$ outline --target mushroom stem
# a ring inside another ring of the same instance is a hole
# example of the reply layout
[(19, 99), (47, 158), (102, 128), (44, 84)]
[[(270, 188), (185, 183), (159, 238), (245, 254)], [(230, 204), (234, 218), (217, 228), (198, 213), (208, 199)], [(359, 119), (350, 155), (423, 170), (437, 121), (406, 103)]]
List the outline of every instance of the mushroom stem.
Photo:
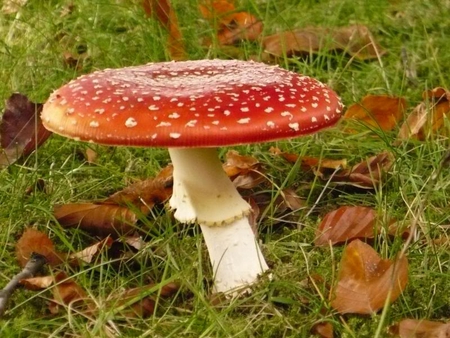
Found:
[(170, 148), (169, 151), (174, 168), (173, 178), (174, 182), (173, 196), (170, 201), (171, 208), (176, 209), (174, 216), (178, 221), (186, 223), (199, 223), (203, 233), (214, 271), (215, 285), (215, 291), (227, 293), (234, 292), (256, 281), (258, 275), (267, 270), (268, 268), (246, 216), (250, 213), (250, 206), (242, 198), (224, 171), (215, 148)]

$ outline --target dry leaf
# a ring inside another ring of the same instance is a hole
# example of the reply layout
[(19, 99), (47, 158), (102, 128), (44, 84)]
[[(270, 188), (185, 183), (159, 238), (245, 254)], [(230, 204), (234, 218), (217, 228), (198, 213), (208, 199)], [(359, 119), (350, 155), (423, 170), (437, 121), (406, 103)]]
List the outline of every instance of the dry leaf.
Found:
[[(394, 159), (392, 154), (386, 151), (369, 158), (361, 162), (349, 169), (340, 171), (331, 177), (331, 181), (341, 185), (351, 185), (363, 189), (373, 189), (378, 186), (383, 176), (383, 174), (389, 171), (393, 163)], [(329, 178), (323, 177), (325, 179)]]
[(227, 152), (226, 161), (223, 165), (223, 169), (233, 182), (234, 186), (241, 189), (251, 189), (255, 187), (264, 181), (265, 181), (265, 177), (261, 173), (261, 166), (258, 160), (251, 156), (246, 156), (240, 155), (237, 151), (231, 150)]
[(407, 104), (404, 98), (393, 97), (385, 95), (366, 95), (360, 103), (356, 103), (350, 106), (345, 113), (344, 118), (357, 120), (363, 122), (363, 123), (373, 127), (379, 128), (384, 131), (389, 131), (395, 128), (399, 122), (403, 117)]
[(398, 140), (406, 140), (413, 139), (424, 140), (429, 136), (434, 134), (441, 129), (444, 124), (444, 121), (448, 116), (450, 112), (450, 92), (440, 86), (432, 90), (424, 91), (423, 95), (424, 101), (415, 107), (401, 127), (398, 136)]
[(330, 242), (332, 244), (343, 243), (358, 238), (373, 238), (377, 230), (376, 226), (377, 214), (372, 208), (359, 206), (343, 206), (335, 210), (328, 213), (319, 224), (316, 234), (315, 245), (320, 246), (328, 246)]
[(147, 17), (154, 17), (166, 28), (169, 33), (167, 47), (172, 60), (185, 60), (187, 57), (183, 42), (183, 39), (180, 31), (176, 14), (171, 5), (169, 0), (143, 0), (143, 7)]
[(16, 244), (16, 256), (21, 267), (24, 267), (27, 262), (30, 258), (32, 253), (34, 252), (44, 256), (47, 260), (47, 263), (52, 266), (59, 265), (63, 260), (66, 254), (57, 253), (53, 243), (49, 237), (45, 234), (33, 228), (27, 228), (24, 232), (21, 237)]
[(317, 323), (311, 328), (311, 333), (322, 338), (332, 338), (334, 337), (334, 333), (332, 324), (328, 322), (319, 322), (321, 323)]
[(0, 153), (0, 167), (6, 167), (13, 163), (22, 156), (27, 156), (38, 147), (45, 142), (52, 133), (43, 127), (40, 117), (40, 112), (42, 109), (42, 104), (33, 103), (25, 96), (15, 92), (6, 102), (5, 109), (0, 126), (0, 133), (2, 153)]
[(156, 204), (162, 204), (170, 198), (172, 194), (172, 187), (173, 183), (172, 172), (172, 168), (171, 166), (166, 169), (166, 173), (170, 171), (170, 176), (166, 177), (158, 177), (137, 182), (112, 195), (102, 203), (105, 204), (114, 204), (122, 206), (134, 207), (140, 210), (143, 214), (147, 214), (154, 206)]
[(54, 284), (54, 276), (42, 276), (38, 277), (34, 277), (20, 280), (20, 284), (22, 285), (28, 290), (36, 291), (48, 288), (52, 285)]
[(315, 53), (322, 51), (341, 50), (360, 60), (375, 59), (386, 52), (378, 46), (368, 28), (362, 25), (354, 25), (352, 26), (338, 28), (308, 27), (280, 33), (265, 37), (262, 42), (264, 50), (263, 59), (269, 60), (273, 57), (279, 58), (285, 56), (292, 57), (290, 56)]
[(401, 338), (443, 338), (450, 337), (450, 323), (437, 322), (433, 321), (425, 320), (408, 319), (404, 319), (399, 323), (390, 328), (390, 331), (395, 334)]
[(405, 256), (400, 257), (395, 260), (381, 259), (373, 248), (359, 240), (353, 240), (345, 249), (341, 260), (337, 285), (333, 290), (334, 298), (331, 302), (332, 307), (342, 314), (348, 313), (371, 314), (375, 313), (383, 307), (388, 299), (391, 303), (397, 299), (405, 288), (408, 280), (408, 262)]
[(4, 0), (3, 3), (1, 10), (2, 13), (7, 14), (14, 14), (16, 13), (23, 7), (27, 4), (28, 0)]
[(76, 283), (73, 279), (69, 278), (63, 271), (54, 276), (54, 281), (55, 285), (52, 289), (53, 293), (53, 299), (49, 305), (49, 309), (52, 314), (55, 314), (59, 312), (59, 307), (64, 304), (73, 307), (77, 306), (78, 307), (87, 305), (89, 310), (92, 311), (93, 310), (93, 306), (91, 302), (86, 302), (89, 300), (86, 293), (83, 288)]
[(111, 237), (108, 237), (86, 248), (79, 252), (71, 254), (69, 257), (70, 260), (73, 260), (77, 262), (82, 261), (85, 263), (91, 263), (94, 257), (98, 255), (103, 248), (107, 247), (111, 247), (113, 241)]
[[(345, 169), (347, 166), (347, 160), (345, 159), (336, 160), (332, 159), (311, 157), (309, 156), (304, 156), (300, 158), (301, 162), (300, 165), (304, 168), (309, 169), (313, 167), (320, 169)], [(273, 155), (281, 156), (289, 162), (295, 164), (300, 159), (298, 154), (282, 152), (279, 148), (271, 147), (268, 151)]]
[(67, 204), (54, 207), (54, 216), (63, 227), (68, 228), (79, 228), (92, 234), (97, 235), (102, 237), (111, 236), (115, 238), (125, 234), (130, 233), (136, 230), (134, 226), (137, 220), (136, 214), (132, 211), (125, 207), (109, 204), (79, 203), (81, 204)]
[(262, 33), (263, 27), (262, 22), (247, 12), (236, 12), (235, 9), (234, 3), (226, 0), (211, 0), (209, 3), (200, 5), (200, 10), (204, 18), (208, 19), (213, 26), (217, 26), (217, 37), (220, 45), (231, 45), (243, 40), (253, 41), (258, 39)]
[(156, 295), (158, 294), (162, 297), (168, 297), (173, 295), (179, 290), (179, 286), (175, 283), (169, 283), (163, 286), (162, 286), (160, 290), (156, 288), (154, 284), (150, 284), (142, 287), (138, 287), (126, 290), (122, 293), (113, 295), (108, 299), (109, 307), (117, 308), (124, 307), (123, 311), (120, 311), (121, 315), (129, 318), (133, 318), (137, 317), (142, 318), (147, 318), (154, 313), (155, 300), (149, 295), (145, 295), (152, 291)]

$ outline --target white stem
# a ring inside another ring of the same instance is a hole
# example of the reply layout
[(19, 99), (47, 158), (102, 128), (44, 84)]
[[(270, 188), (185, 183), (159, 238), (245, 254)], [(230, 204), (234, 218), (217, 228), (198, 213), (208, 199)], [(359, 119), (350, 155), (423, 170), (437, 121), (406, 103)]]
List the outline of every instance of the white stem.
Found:
[(169, 152), (174, 166), (173, 178), (174, 182), (174, 189), (170, 204), (171, 208), (176, 209), (174, 217), (181, 222), (188, 223), (198, 222), (202, 229), (214, 271), (215, 283), (215, 291), (227, 293), (233, 292), (256, 281), (259, 274), (267, 270), (268, 268), (246, 216), (250, 211), (250, 206), (243, 200), (225, 172), (214, 148), (186, 148), (180, 149), (170, 148)]
[(238, 292), (244, 287), (254, 283), (259, 275), (269, 269), (258, 245), (255, 235), (249, 224), (247, 216), (244, 218), (219, 227), (213, 227), (205, 225), (200, 225), (205, 239), (214, 273), (214, 291), (228, 293)]
[(229, 223), (244, 216), (249, 214), (251, 208), (248, 203), (244, 201), (230, 180), (225, 173), (223, 169), (215, 148), (170, 148), (169, 151), (174, 168), (173, 175), (174, 184), (172, 197), (169, 202), (172, 209), (176, 209), (174, 216), (179, 221), (185, 223), (192, 223), (196, 222), (200, 224), (215, 225), (220, 225), (225, 223)]

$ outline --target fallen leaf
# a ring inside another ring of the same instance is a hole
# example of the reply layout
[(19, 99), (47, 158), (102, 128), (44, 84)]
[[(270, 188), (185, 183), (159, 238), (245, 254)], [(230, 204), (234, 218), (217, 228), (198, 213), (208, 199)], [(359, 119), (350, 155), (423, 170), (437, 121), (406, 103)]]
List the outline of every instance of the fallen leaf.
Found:
[(36, 291), (48, 288), (52, 285), (54, 284), (54, 276), (42, 276), (38, 277), (34, 277), (20, 280), (20, 284), (22, 285), (28, 290)]
[(405, 319), (390, 328), (390, 331), (401, 338), (441, 338), (450, 337), (450, 323), (446, 323), (426, 320), (409, 319)]
[(267, 179), (261, 173), (261, 165), (257, 159), (251, 156), (247, 156), (241, 155), (235, 150), (231, 150), (227, 152), (226, 161), (223, 165), (223, 169), (233, 182), (234, 186), (241, 189), (251, 189), (255, 187)]
[(53, 294), (53, 298), (49, 305), (49, 309), (52, 314), (57, 314), (59, 311), (61, 305), (70, 305), (70, 307), (83, 307), (87, 306), (89, 311), (93, 311), (94, 307), (93, 302), (91, 302), (83, 288), (72, 279), (67, 276), (64, 272), (60, 272), (54, 276), (54, 281), (55, 285), (52, 289)]
[(27, 4), (28, 0), (4, 0), (3, 3), (1, 10), (2, 13), (7, 14), (14, 14), (16, 13), (23, 7)]
[(153, 283), (145, 286), (128, 289), (121, 293), (112, 295), (108, 300), (108, 308), (116, 308), (118, 309), (123, 308), (120, 312), (121, 315), (129, 318), (133, 318), (137, 317), (142, 318), (147, 318), (153, 314), (155, 305), (155, 301), (151, 294), (158, 295), (162, 297), (168, 297), (173, 295), (179, 290), (179, 286), (175, 283), (172, 282), (165, 285), (158, 289)]
[(79, 228), (92, 234), (103, 237), (110, 236), (114, 238), (130, 233), (136, 230), (134, 226), (137, 220), (137, 215), (128, 208), (112, 204), (78, 203), (56, 206), (54, 209), (54, 215), (62, 227), (69, 228)]
[(311, 333), (322, 338), (332, 338), (334, 337), (334, 333), (332, 324), (328, 322), (321, 322), (314, 324), (311, 330)]
[(408, 262), (406, 256), (401, 256), (394, 260), (381, 259), (374, 249), (356, 238), (344, 250), (339, 269), (338, 282), (332, 293), (334, 297), (331, 302), (331, 306), (341, 314), (349, 313), (368, 314), (372, 314), (378, 311), (385, 305), (387, 300), (390, 304), (397, 299), (405, 288), (408, 280)]
[(289, 162), (295, 164), (300, 158), (301, 166), (308, 169), (314, 167), (319, 169), (323, 168), (324, 169), (345, 169), (347, 166), (347, 159), (339, 159), (339, 160), (323, 158), (319, 158), (307, 156), (300, 157), (298, 154), (291, 153), (287, 153), (282, 151), (278, 148), (274, 147), (270, 147), (269, 152), (273, 155), (280, 156)]
[(378, 230), (377, 227), (377, 216), (376, 211), (369, 207), (355, 206), (342, 206), (336, 210), (329, 212), (320, 223), (316, 231), (315, 246), (327, 246), (331, 243), (333, 245), (339, 243), (343, 243), (358, 238), (362, 239), (367, 238), (373, 238)]
[(386, 53), (380, 46), (378, 46), (368, 28), (362, 25), (353, 25), (346, 27), (329, 28), (317, 27), (308, 27), (275, 34), (263, 38), (262, 43), (264, 51), (262, 58), (267, 61), (274, 57), (279, 58), (286, 56), (290, 57), (297, 55), (316, 53), (323, 51), (341, 50), (360, 60), (374, 59)]
[(242, 40), (254, 41), (258, 39), (262, 33), (263, 27), (262, 22), (252, 15), (246, 12), (236, 12), (234, 3), (226, 0), (215, 0), (213, 1), (209, 1), (209, 3), (200, 5), (200, 10), (204, 18), (208, 19), (212, 25), (217, 28), (217, 37), (219, 45), (232, 45)]
[(26, 228), (19, 240), (18, 240), (16, 244), (16, 256), (21, 267), (24, 267), (27, 262), (30, 258), (33, 252), (42, 255), (47, 259), (47, 263), (52, 266), (59, 265), (63, 260), (66, 254), (58, 253), (56, 250), (53, 243), (49, 237), (45, 234), (33, 228)]
[(399, 131), (396, 144), (398, 144), (398, 141), (413, 139), (424, 140), (433, 135), (441, 129), (444, 124), (445, 119), (449, 117), (450, 109), (450, 92), (440, 86), (432, 90), (424, 91), (422, 96), (423, 96), (424, 101), (419, 104), (414, 109), (408, 116), (406, 120), (402, 125)]
[(351, 168), (344, 170), (338, 172), (330, 178), (322, 177), (323, 179), (330, 180), (340, 185), (351, 185), (361, 189), (373, 189), (379, 185), (384, 174), (389, 171), (393, 164), (394, 159), (392, 154), (390, 152), (384, 151), (361, 162)]
[(130, 207), (132, 206), (140, 210), (143, 214), (147, 214), (156, 204), (162, 204), (170, 198), (172, 194), (173, 178), (172, 176), (173, 172), (173, 166), (168, 166), (159, 173), (157, 177), (137, 182), (115, 193), (101, 203), (108, 204), (115, 204), (121, 206), (126, 206)]
[(15, 162), (18, 158), (28, 155), (45, 142), (52, 133), (43, 127), (40, 117), (40, 113), (42, 109), (42, 104), (30, 102), (25, 95), (15, 93), (10, 96), (6, 102), (5, 109), (0, 126), (0, 135), (2, 152), (0, 154), (0, 167), (5, 167)]
[(169, 0), (143, 0), (143, 7), (147, 17), (154, 17), (166, 28), (169, 33), (167, 47), (169, 53), (172, 60), (185, 60), (187, 57), (183, 42), (182, 34), (179, 28), (177, 16), (171, 5)]
[(88, 264), (92, 262), (93, 258), (99, 254), (103, 248), (112, 246), (113, 241), (111, 237), (108, 237), (86, 248), (79, 252), (71, 254), (68, 258), (75, 261), (76, 262), (83, 261), (84, 263), (88, 263)]
[(384, 95), (368, 95), (363, 98), (361, 102), (353, 104), (348, 108), (343, 118), (357, 120), (367, 125), (378, 128), (384, 131), (389, 131), (395, 128), (399, 122), (403, 117), (407, 104), (405, 99), (401, 98)]

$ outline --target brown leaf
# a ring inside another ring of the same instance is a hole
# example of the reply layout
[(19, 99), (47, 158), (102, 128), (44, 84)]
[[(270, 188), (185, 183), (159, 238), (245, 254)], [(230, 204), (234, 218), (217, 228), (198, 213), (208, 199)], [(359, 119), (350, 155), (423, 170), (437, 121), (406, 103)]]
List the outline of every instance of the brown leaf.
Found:
[(169, 34), (168, 39), (168, 50), (172, 60), (184, 60), (188, 58), (184, 47), (182, 35), (180, 31), (176, 14), (171, 5), (169, 0), (143, 0), (143, 7), (147, 17), (155, 17), (167, 30)]
[(376, 224), (377, 218), (377, 214), (372, 208), (359, 206), (343, 206), (335, 210), (328, 213), (319, 224), (316, 234), (315, 245), (320, 246), (328, 246), (330, 242), (334, 245), (334, 244), (346, 242), (358, 238), (373, 238), (377, 230)]
[(265, 37), (262, 42), (264, 50), (263, 59), (270, 59), (270, 56), (279, 58), (285, 55), (289, 57), (296, 55), (315, 53), (322, 51), (341, 50), (360, 60), (364, 60), (376, 58), (386, 52), (377, 45), (368, 28), (362, 25), (355, 25), (351, 26), (338, 28), (308, 27), (280, 33)]
[(252, 15), (246, 12), (235, 12), (235, 7), (233, 2), (222, 0), (211, 0), (209, 3), (200, 5), (200, 10), (204, 18), (208, 19), (212, 25), (217, 26), (217, 37), (220, 45), (231, 45), (243, 40), (253, 41), (258, 39), (262, 33), (263, 27), (262, 22)]
[(170, 297), (178, 291), (179, 287), (176, 283), (169, 283), (163, 286), (162, 286), (160, 290), (156, 288), (154, 284), (150, 284), (142, 287), (138, 287), (126, 290), (122, 293), (113, 295), (108, 299), (109, 307), (117, 308), (124, 307), (123, 311), (120, 311), (121, 315), (129, 318), (133, 318), (137, 317), (142, 318), (147, 318), (152, 315), (154, 311), (155, 301), (148, 293), (153, 291), (154, 295), (158, 294), (162, 297)]
[(404, 319), (389, 330), (401, 338), (441, 338), (450, 337), (450, 323), (437, 322), (433, 321), (425, 320), (408, 319)]
[(334, 333), (332, 324), (328, 322), (319, 322), (314, 325), (311, 330), (311, 333), (322, 338), (332, 338), (334, 337)]
[(89, 300), (87, 294), (82, 287), (77, 284), (74, 280), (70, 278), (63, 272), (59, 272), (58, 274), (54, 276), (54, 281), (55, 285), (52, 289), (53, 293), (53, 299), (49, 305), (49, 309), (52, 314), (55, 314), (59, 312), (59, 307), (64, 304), (65, 305), (69, 305), (72, 307), (77, 306), (83, 306), (87, 305), (89, 310), (93, 310), (93, 304), (87, 300)]
[(64, 258), (66, 254), (57, 253), (53, 243), (49, 237), (45, 234), (33, 228), (27, 228), (23, 233), (21, 237), (18, 241), (16, 245), (16, 256), (21, 267), (24, 267), (26, 263), (30, 258), (32, 253), (34, 252), (42, 255), (46, 258), (49, 265), (54, 266), (60, 264)]
[[(347, 160), (345, 159), (336, 160), (332, 159), (311, 157), (309, 156), (302, 156), (301, 159), (301, 166), (305, 168), (309, 169), (313, 167), (320, 169), (339, 169), (337, 168), (345, 169), (347, 166)], [(298, 161), (300, 156), (297, 154), (283, 152), (278, 148), (272, 147), (268, 150), (271, 154), (283, 157), (287, 161), (294, 164)]]
[(79, 203), (81, 204), (67, 204), (54, 207), (54, 216), (63, 227), (68, 228), (79, 228), (92, 234), (104, 237), (109, 235), (115, 238), (125, 234), (133, 232), (135, 229), (134, 225), (137, 220), (136, 214), (132, 211), (125, 207), (109, 204)]
[(424, 140), (439, 131), (444, 124), (444, 120), (449, 117), (450, 111), (450, 92), (440, 86), (432, 90), (424, 91), (423, 95), (424, 101), (417, 105), (400, 128), (398, 136), (398, 140), (406, 140), (413, 139)]
[(103, 248), (107, 247), (111, 247), (113, 241), (111, 237), (108, 237), (86, 248), (79, 252), (71, 254), (69, 257), (70, 260), (74, 260), (75, 262), (82, 261), (86, 263), (91, 263), (94, 257), (98, 255)]
[(153, 208), (155, 204), (161, 204), (168, 200), (172, 196), (173, 176), (172, 178), (173, 170), (173, 166), (167, 166), (153, 179), (149, 179), (137, 182), (115, 193), (103, 202), (107, 204), (114, 204), (122, 206), (133, 206), (145, 214), (149, 212)]
[(389, 171), (394, 161), (392, 153), (385, 151), (361, 162), (349, 169), (341, 171), (330, 178), (330, 180), (340, 185), (347, 184), (363, 189), (374, 189), (380, 182), (383, 176), (383, 174)]
[(223, 168), (226, 173), (231, 179), (236, 188), (245, 189), (251, 189), (255, 187), (264, 181), (265, 177), (261, 173), (261, 166), (258, 160), (252, 156), (248, 156), (240, 155), (237, 151), (231, 150), (227, 152), (226, 158), (226, 162), (223, 164)]
[(0, 133), (2, 153), (0, 155), (0, 167), (6, 167), (13, 163), (22, 156), (27, 156), (38, 147), (45, 142), (52, 133), (43, 127), (40, 117), (40, 112), (42, 109), (42, 104), (33, 103), (25, 96), (16, 92), (10, 96), (6, 103), (5, 109), (0, 126)]
[(408, 280), (408, 262), (405, 256), (398, 257), (396, 260), (381, 259), (373, 248), (359, 240), (353, 240), (345, 249), (341, 261), (338, 282), (333, 291), (334, 297), (331, 302), (332, 307), (342, 314), (348, 313), (371, 314), (375, 313), (383, 307), (388, 299), (391, 303), (397, 299), (405, 288)]
[(356, 103), (350, 106), (345, 113), (344, 118), (357, 120), (363, 122), (363, 123), (373, 127), (379, 128), (384, 131), (389, 131), (395, 128), (399, 122), (403, 117), (407, 104), (405, 99), (401, 98), (384, 95), (366, 95), (360, 103)]
[(20, 284), (22, 285), (28, 290), (36, 291), (48, 288), (52, 285), (54, 284), (54, 276), (42, 276), (38, 277), (34, 277), (20, 280)]
[(27, 4), (28, 0), (4, 0), (3, 3), (1, 10), (2, 13), (7, 14), (14, 14), (16, 13), (23, 7)]

